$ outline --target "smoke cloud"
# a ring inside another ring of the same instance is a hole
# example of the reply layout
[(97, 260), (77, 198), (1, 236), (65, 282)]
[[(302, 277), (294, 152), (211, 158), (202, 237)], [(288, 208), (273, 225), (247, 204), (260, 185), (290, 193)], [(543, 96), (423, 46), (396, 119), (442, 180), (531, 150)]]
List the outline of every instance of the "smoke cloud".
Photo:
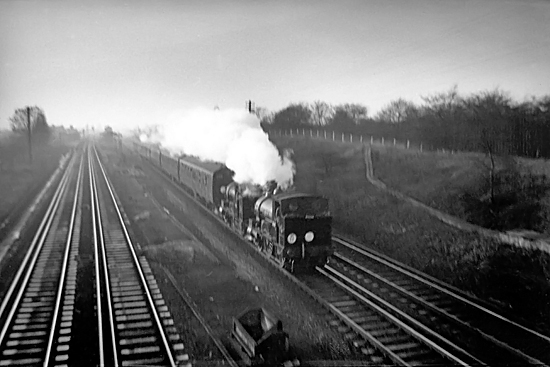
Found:
[(203, 108), (199, 108), (187, 111), (182, 111), (172, 114), (166, 123), (157, 127), (150, 136), (142, 135), (140, 139), (147, 142), (158, 143), (175, 156), (183, 154), (196, 156), (204, 160), (221, 162), (235, 172), (234, 180), (241, 183), (248, 182), (262, 185), (271, 180), (275, 180), (281, 187), (288, 187), (292, 182), (296, 167), (286, 152), (281, 158), (277, 149), (269, 140), (267, 135), (261, 128), (259, 119), (255, 116), (242, 109), (211, 110)]

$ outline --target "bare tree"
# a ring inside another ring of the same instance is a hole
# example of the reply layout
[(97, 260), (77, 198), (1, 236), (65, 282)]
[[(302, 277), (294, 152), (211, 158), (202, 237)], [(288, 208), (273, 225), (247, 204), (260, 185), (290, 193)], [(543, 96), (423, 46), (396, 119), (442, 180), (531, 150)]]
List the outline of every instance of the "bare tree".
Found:
[(267, 108), (259, 106), (257, 106), (254, 112), (262, 124), (269, 124), (272, 122), (273, 118), (273, 113), (270, 112)]
[(333, 108), (325, 102), (318, 100), (312, 103), (310, 108), (312, 112), (312, 121), (314, 125), (321, 126), (326, 125), (328, 120), (331, 118), (334, 112)]
[(367, 116), (368, 111), (366, 106), (359, 104), (345, 104), (340, 106), (342, 109), (346, 111), (348, 115), (352, 118), (355, 123), (358, 124), (360, 119), (364, 119), (368, 117)]
[(37, 134), (46, 138), (49, 138), (49, 128), (45, 116), (44, 111), (40, 108), (36, 106), (26, 106), (28, 107), (16, 109), (13, 115), (9, 119), (12, 131), (19, 133), (23, 133), (27, 135), (29, 157), (31, 164), (33, 159), (32, 152), (32, 148), (33, 134)]
[(273, 116), (273, 121), (272, 125), (277, 128), (294, 128), (309, 124), (311, 120), (311, 111), (309, 105), (305, 103), (293, 103), (285, 108), (277, 112)]
[(431, 96), (421, 97), (424, 101), (426, 105), (425, 107), (427, 110), (441, 119), (446, 119), (449, 115), (453, 115), (462, 105), (462, 99), (458, 93), (458, 88), (455, 84), (449, 91), (441, 93), (436, 94)]
[(327, 122), (331, 127), (339, 131), (351, 131), (357, 127), (357, 122), (350, 113), (344, 106), (337, 106), (334, 108), (334, 112), (331, 117)]
[(495, 185), (497, 158), (503, 161), (508, 160), (506, 152), (501, 148), (502, 144), (506, 139), (506, 120), (509, 113), (511, 100), (506, 94), (498, 90), (487, 92), (475, 95), (463, 101), (469, 108), (474, 124), (477, 128), (476, 134), (478, 138), (478, 145), (487, 155), (490, 161), (489, 172), (489, 186), (491, 203), (494, 203), (495, 195)]
[(398, 124), (404, 122), (407, 118), (412, 117), (417, 114), (417, 110), (415, 105), (411, 102), (405, 100), (400, 97), (399, 99), (391, 102), (378, 113), (376, 119), (380, 121), (389, 123)]

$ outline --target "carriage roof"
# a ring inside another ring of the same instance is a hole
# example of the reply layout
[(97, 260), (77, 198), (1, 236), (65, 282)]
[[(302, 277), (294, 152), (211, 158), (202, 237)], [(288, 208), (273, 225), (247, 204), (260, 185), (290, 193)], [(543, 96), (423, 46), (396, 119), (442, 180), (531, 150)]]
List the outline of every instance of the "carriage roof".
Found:
[(209, 161), (203, 161), (195, 157), (187, 156), (179, 157), (180, 162), (191, 167), (213, 175), (216, 172), (223, 169), (229, 169), (225, 165), (219, 162)]

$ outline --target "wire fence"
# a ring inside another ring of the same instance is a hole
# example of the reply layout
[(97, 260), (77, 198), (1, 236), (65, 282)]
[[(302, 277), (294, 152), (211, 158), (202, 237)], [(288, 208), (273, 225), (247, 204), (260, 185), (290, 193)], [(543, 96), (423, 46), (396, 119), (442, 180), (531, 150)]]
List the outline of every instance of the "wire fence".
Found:
[(422, 142), (413, 142), (409, 140), (404, 141), (393, 138), (378, 137), (373, 135), (363, 134), (344, 133), (335, 131), (300, 128), (296, 128), (294, 129), (290, 129), (268, 130), (268, 134), (271, 136), (286, 137), (299, 137), (312, 138), (352, 144), (360, 144), (367, 143), (374, 145), (400, 148), (414, 150), (421, 152), (428, 151), (454, 154), (459, 152), (455, 150), (441, 149), (426, 145)]
[[(376, 146), (394, 147), (422, 152), (433, 152), (453, 154), (458, 153), (488, 153), (485, 149), (481, 147), (463, 150), (444, 148), (440, 147), (420, 141), (420, 142), (409, 140), (403, 140), (366, 134), (350, 133), (345, 133), (332, 130), (317, 129), (311, 128), (294, 128), (290, 129), (278, 129), (266, 130), (270, 136), (278, 136), (314, 138), (344, 143), (358, 144), (369, 143)], [(544, 157), (539, 147), (529, 154), (519, 154), (511, 148), (507, 141), (496, 140), (491, 142), (491, 150), (494, 155), (507, 155), (522, 156), (532, 158), (539, 158)]]

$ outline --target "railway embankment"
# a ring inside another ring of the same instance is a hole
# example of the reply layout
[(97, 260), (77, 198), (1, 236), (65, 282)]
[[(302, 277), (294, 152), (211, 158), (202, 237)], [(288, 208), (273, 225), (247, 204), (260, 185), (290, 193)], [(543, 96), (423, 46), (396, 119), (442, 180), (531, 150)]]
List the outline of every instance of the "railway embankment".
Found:
[[(421, 205), (417, 205), (396, 191), (382, 190), (367, 179), (369, 167), (365, 163), (365, 152), (362, 145), (324, 141), (319, 139), (274, 137), (274, 141), (280, 149), (292, 149), (296, 167), (295, 185), (298, 189), (322, 194), (329, 198), (334, 221), (334, 230), (408, 265), (486, 300), (500, 305), (508, 314), (545, 332), (550, 330), (546, 316), (550, 310), (550, 255), (538, 249), (518, 247), (504, 243), (498, 236), (484, 236), (476, 231), (468, 231), (439, 220)], [(394, 174), (404, 173), (402, 180), (407, 180), (406, 172), (402, 169)], [(425, 189), (430, 190), (429, 184), (425, 183)], [(383, 167), (388, 171), (392, 167)]]
[(550, 244), (547, 240), (537, 239), (529, 239), (517, 234), (492, 230), (470, 223), (464, 220), (427, 205), (390, 187), (379, 179), (375, 177), (372, 156), (372, 147), (369, 145), (364, 145), (364, 156), (366, 171), (366, 178), (371, 184), (397, 198), (406, 201), (415, 207), (422, 209), (432, 216), (444, 223), (464, 231), (474, 232), (486, 237), (492, 238), (503, 243), (527, 249), (538, 250), (550, 254)]
[(33, 165), (26, 165), (26, 168), (14, 169), (1, 175), (0, 184), (0, 226), (0, 264), (2, 264), (5, 257), (12, 249), (13, 245), (22, 239), (23, 232), (28, 226), (32, 216), (40, 210), (65, 168), (71, 154), (67, 146), (61, 147), (52, 147), (44, 152)]

